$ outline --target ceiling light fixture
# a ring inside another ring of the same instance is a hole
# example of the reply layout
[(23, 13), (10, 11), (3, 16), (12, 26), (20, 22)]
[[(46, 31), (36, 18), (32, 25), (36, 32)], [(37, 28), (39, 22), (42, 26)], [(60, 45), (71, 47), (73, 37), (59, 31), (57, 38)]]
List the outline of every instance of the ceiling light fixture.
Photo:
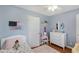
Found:
[(56, 5), (54, 6), (49, 6), (48, 9), (50, 11), (54, 11), (59, 8), (58, 7), (57, 5)]
[(53, 9), (52, 7), (51, 11), (55, 11), (54, 7)]
[(51, 10), (53, 8), (50, 6), (49, 5), (48, 10)]
[(55, 9), (57, 9), (59, 7), (55, 5), (55, 6), (52, 7)]

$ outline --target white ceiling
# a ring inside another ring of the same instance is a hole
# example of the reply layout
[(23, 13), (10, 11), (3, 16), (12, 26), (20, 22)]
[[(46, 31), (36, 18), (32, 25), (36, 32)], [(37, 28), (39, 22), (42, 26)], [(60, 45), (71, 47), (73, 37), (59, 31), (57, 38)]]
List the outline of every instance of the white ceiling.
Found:
[(79, 7), (78, 5), (59, 5), (59, 8), (55, 11), (53, 12), (48, 10), (48, 6), (50, 5), (17, 5), (17, 7), (23, 8), (28, 10), (36, 12), (42, 14), (49, 16), (57, 14), (62, 13), (73, 10), (78, 9)]

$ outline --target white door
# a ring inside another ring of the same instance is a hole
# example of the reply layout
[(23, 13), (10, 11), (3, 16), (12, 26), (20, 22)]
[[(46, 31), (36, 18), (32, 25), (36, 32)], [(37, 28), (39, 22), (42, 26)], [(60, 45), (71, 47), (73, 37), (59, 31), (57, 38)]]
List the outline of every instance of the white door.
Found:
[(77, 14), (76, 17), (76, 42), (79, 42), (79, 14)]
[(40, 18), (38, 17), (28, 16), (28, 40), (31, 47), (35, 47), (40, 45)]

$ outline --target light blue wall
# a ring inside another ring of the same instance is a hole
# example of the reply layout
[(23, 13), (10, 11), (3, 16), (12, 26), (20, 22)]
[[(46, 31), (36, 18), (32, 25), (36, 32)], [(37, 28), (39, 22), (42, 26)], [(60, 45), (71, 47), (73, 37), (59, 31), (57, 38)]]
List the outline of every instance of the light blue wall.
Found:
[[(75, 42), (76, 36), (76, 14), (78, 14), (79, 13), (79, 9), (77, 10), (71, 11), (56, 15), (52, 16), (47, 16), (40, 14), (30, 11), (23, 9), (13, 6), (0, 6), (0, 39), (6, 37), (19, 34), (22, 34), (27, 36), (27, 16), (29, 15), (36, 16), (40, 17), (42, 23), (43, 22), (45, 21), (43, 20), (47, 20), (48, 22), (48, 32), (51, 32), (55, 26), (55, 23), (58, 21), (63, 22), (65, 26), (65, 31), (68, 35), (67, 43), (69, 43), (67, 45), (72, 47), (72, 45), (73, 47)], [(8, 25), (8, 21), (11, 20), (15, 20), (15, 19), (20, 21), (22, 25), (22, 29), (20, 30), (13, 30), (15, 31), (10, 30), (9, 26)], [(42, 29), (41, 30), (42, 32)]]
[(76, 15), (79, 14), (79, 9), (75, 10), (67, 12), (60, 14), (49, 17), (51, 18), (49, 22), (49, 32), (50, 32), (54, 29), (55, 25), (58, 21), (61, 22), (65, 23), (64, 24), (65, 29), (64, 27), (64, 29), (67, 34), (68, 38), (67, 36), (67, 46), (73, 47), (75, 43), (76, 37)]
[[(27, 36), (27, 16), (30, 15), (40, 17), (41, 22), (44, 22), (44, 20), (48, 20), (49, 17), (44, 15), (40, 14), (30, 11), (23, 9), (13, 6), (0, 6), (0, 39), (6, 37), (14, 35), (21, 34)], [(16, 20), (20, 21), (22, 25), (22, 29), (20, 30), (10, 30), (9, 26), (8, 25), (8, 21), (10, 20)], [(41, 30), (42, 30), (42, 29), (41, 28)]]

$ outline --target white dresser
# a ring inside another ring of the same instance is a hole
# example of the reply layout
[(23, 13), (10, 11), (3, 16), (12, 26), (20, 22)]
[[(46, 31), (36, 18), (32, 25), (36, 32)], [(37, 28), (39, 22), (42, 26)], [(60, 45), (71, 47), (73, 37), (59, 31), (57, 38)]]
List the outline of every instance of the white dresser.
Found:
[(66, 45), (66, 33), (54, 32), (50, 32), (50, 43), (56, 44), (57, 45), (63, 48), (64, 49)]

